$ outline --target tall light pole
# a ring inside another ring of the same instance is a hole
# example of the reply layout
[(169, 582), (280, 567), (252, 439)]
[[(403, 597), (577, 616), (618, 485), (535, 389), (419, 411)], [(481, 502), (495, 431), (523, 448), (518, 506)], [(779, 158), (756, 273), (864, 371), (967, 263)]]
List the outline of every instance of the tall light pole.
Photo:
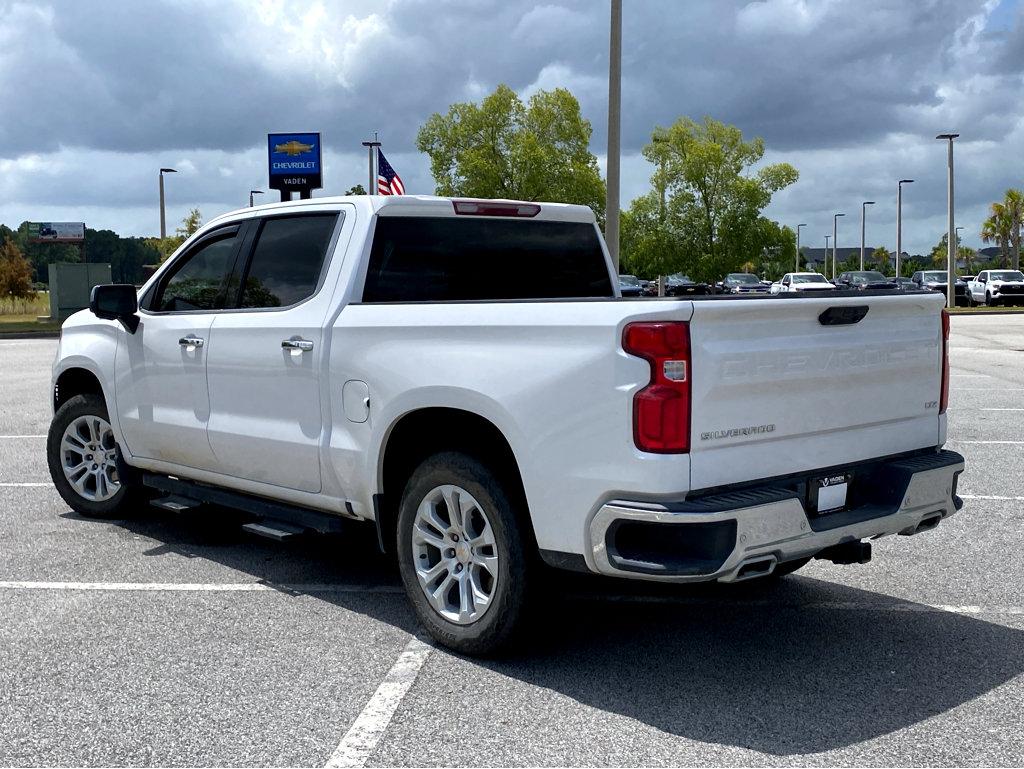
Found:
[(865, 253), (865, 230), (866, 208), (867, 205), (873, 205), (875, 201), (864, 201), (862, 204), (861, 231), (860, 254), (860, 270), (864, 271)]
[[(957, 252), (958, 255), (959, 249), (959, 231), (966, 228), (963, 226), (956, 226), (955, 229), (955, 240)], [(956, 264), (954, 264), (954, 271), (956, 268)]]
[(911, 183), (915, 180), (907, 179), (903, 179), (898, 181), (897, 214), (897, 228), (896, 249), (895, 272), (896, 277), (900, 276), (901, 259), (902, 249), (902, 185)]
[(824, 236), (825, 240), (825, 246), (823, 262), (824, 262), (824, 273), (827, 278), (828, 266), (828, 258), (829, 242), (832, 236), (827, 234)]
[(836, 276), (836, 267), (837, 260), (836, 256), (837, 242), (837, 218), (845, 216), (845, 213), (834, 213), (832, 243), (832, 280), (835, 280)]
[(621, 43), (622, 21), (622, 0), (610, 0), (609, 76), (607, 170), (606, 209), (606, 222), (605, 239), (617, 274), (619, 270), (619, 206), (620, 184), (620, 140), (621, 118)]
[(800, 229), (808, 224), (801, 223), (796, 226), (796, 254), (794, 272), (799, 272), (800, 246)]
[(176, 173), (176, 169), (170, 168), (159, 168), (159, 192), (160, 214), (160, 235), (161, 239), (166, 238), (165, 203), (164, 178), (164, 173)]
[(254, 207), (254, 195), (259, 194), (263, 194), (263, 190), (249, 190), (249, 207)]
[(935, 139), (942, 139), (947, 141), (948, 147), (947, 163), (948, 167), (948, 217), (947, 240), (947, 306), (951, 308), (955, 307), (955, 272), (956, 248), (954, 218), (954, 172), (953, 141), (959, 134), (948, 133), (937, 135)]

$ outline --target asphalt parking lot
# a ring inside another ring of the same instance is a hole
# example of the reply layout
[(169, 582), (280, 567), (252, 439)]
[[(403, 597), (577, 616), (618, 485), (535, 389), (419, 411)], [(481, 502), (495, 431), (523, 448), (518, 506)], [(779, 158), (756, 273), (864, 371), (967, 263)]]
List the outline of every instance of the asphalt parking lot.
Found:
[(373, 530), (282, 545), (254, 538), (218, 518), (182, 518), (151, 508), (126, 521), (91, 522), (70, 512), (50, 485), (44, 454), (50, 367), (56, 340), (0, 340), (0, 764), (7, 765), (792, 765), (1024, 765), (1024, 316), (954, 316), (949, 446), (968, 457), (960, 490), (965, 510), (930, 533), (877, 541), (873, 563), (853, 568), (818, 562), (775, 584), (656, 589), (569, 578), (552, 581), (532, 645), (497, 661), (468, 660), (422, 643), (392, 567), (376, 554)]

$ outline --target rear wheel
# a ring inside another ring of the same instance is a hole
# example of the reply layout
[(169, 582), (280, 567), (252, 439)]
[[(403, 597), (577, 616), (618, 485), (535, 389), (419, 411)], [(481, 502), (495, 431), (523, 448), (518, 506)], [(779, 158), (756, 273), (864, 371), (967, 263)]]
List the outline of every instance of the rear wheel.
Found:
[(73, 396), (58, 409), (51, 423), (47, 438), (47, 461), (52, 480), (59, 494), (71, 508), (82, 515), (92, 517), (118, 517), (124, 515), (127, 505), (133, 501), (138, 487), (132, 472), (124, 463), (117, 447), (105, 404), (101, 396), (93, 394)]
[(519, 516), (511, 497), (493, 472), (479, 461), (463, 453), (447, 452), (435, 455), (422, 463), (409, 480), (401, 501), (397, 531), (400, 573), (408, 596), (422, 624), (436, 641), (459, 652), (484, 655), (498, 650), (510, 640), (522, 619), (529, 578), (523, 539), (519, 527)]

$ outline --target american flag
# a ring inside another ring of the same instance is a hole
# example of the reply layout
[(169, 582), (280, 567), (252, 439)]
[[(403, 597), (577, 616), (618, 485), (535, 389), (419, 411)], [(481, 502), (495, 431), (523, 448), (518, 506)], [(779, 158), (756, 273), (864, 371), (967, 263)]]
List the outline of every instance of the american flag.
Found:
[(378, 147), (378, 168), (377, 172), (378, 192), (381, 195), (404, 195), (405, 190), (401, 179), (388, 162), (380, 149)]

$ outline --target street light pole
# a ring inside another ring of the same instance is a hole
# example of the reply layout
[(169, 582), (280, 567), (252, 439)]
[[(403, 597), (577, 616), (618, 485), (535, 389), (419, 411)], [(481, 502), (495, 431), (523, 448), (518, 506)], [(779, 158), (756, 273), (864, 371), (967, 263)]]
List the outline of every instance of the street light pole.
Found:
[(369, 168), (368, 175), (368, 180), (367, 195), (373, 195), (377, 194), (377, 186), (375, 182), (374, 163), (374, 158), (373, 156), (375, 148), (381, 146), (381, 142), (377, 141), (377, 132), (374, 131), (374, 141), (365, 141), (361, 142), (362, 146), (368, 147), (368, 164)]
[(907, 179), (903, 179), (898, 181), (897, 214), (897, 227), (896, 250), (895, 273), (898, 278), (900, 275), (901, 260), (902, 248), (902, 185), (911, 183), (915, 180)]
[(947, 244), (947, 306), (951, 308), (955, 307), (955, 272), (956, 250), (954, 218), (954, 170), (953, 141), (960, 134), (948, 133), (937, 135), (935, 139), (945, 139), (948, 144), (947, 162), (948, 170), (948, 213)]
[(836, 280), (837, 258), (836, 252), (837, 248), (837, 219), (840, 217), (845, 216), (845, 213), (835, 213), (833, 221), (832, 250), (832, 280)]
[(254, 194), (263, 194), (263, 190), (249, 190), (249, 207), (254, 207)]
[(605, 240), (617, 274), (619, 270), (619, 216), (620, 170), (621, 94), (621, 44), (622, 22), (622, 0), (610, 0), (609, 76), (607, 170), (606, 209), (606, 221)]
[(823, 262), (824, 264), (824, 273), (827, 278), (828, 270), (828, 257), (829, 243), (831, 236), (827, 234), (823, 237), (825, 238), (825, 246)]
[(865, 255), (865, 231), (866, 209), (866, 205), (873, 205), (875, 201), (864, 201), (862, 204), (861, 231), (860, 256), (860, 270), (864, 271)]
[(159, 168), (159, 192), (160, 214), (160, 235), (161, 239), (166, 238), (165, 203), (164, 180), (164, 173), (176, 173), (176, 169), (170, 168)]
[(805, 226), (807, 226), (806, 223), (799, 223), (796, 228), (796, 254), (794, 272), (799, 272), (800, 248), (800, 229)]

